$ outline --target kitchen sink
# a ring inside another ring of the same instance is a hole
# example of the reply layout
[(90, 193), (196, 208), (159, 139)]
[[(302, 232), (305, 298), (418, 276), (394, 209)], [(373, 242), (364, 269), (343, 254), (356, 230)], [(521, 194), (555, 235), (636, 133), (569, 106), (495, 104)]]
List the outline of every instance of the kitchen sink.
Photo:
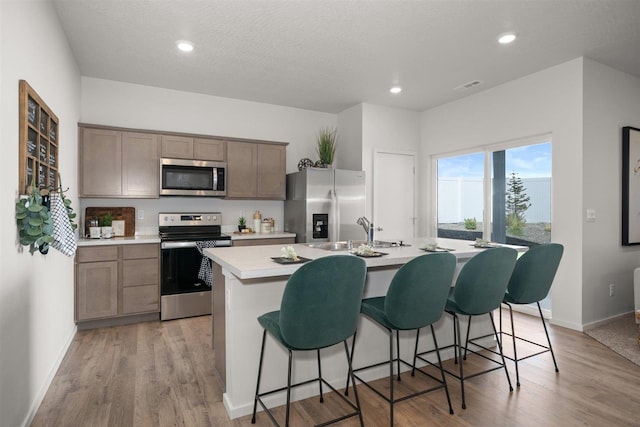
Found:
[[(344, 251), (349, 250), (349, 241), (337, 241), (335, 242), (327, 242), (311, 243), (307, 244), (308, 247), (332, 251)], [(388, 248), (393, 246), (393, 242), (378, 241), (374, 241), (373, 248)], [(357, 249), (361, 245), (366, 244), (366, 241), (362, 240), (355, 240), (351, 242), (351, 249)]]

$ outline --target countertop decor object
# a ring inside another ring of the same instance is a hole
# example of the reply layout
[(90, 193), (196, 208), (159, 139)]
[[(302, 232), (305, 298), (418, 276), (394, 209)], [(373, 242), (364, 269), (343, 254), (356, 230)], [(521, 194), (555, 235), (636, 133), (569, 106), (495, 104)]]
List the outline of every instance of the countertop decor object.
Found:
[(125, 236), (125, 221), (123, 220), (113, 220), (112, 223), (112, 228), (113, 236), (116, 237), (120, 237)]
[(85, 210), (85, 221), (86, 227), (84, 231), (84, 236), (88, 236), (89, 234), (88, 224), (91, 219), (97, 219), (110, 212), (112, 213), (114, 219), (119, 220), (125, 220), (125, 237), (135, 236), (135, 208), (131, 207), (87, 207)]
[(310, 259), (302, 257), (298, 257), (295, 259), (284, 257), (271, 257), (271, 259), (275, 262), (279, 264), (295, 264), (304, 263), (310, 260)]

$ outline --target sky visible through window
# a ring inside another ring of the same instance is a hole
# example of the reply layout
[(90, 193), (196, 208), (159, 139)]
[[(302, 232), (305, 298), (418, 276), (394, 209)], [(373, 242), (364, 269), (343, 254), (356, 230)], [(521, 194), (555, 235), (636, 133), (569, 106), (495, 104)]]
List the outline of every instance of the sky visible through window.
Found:
[[(512, 148), (505, 150), (506, 156), (506, 171), (508, 175), (512, 171), (517, 172), (519, 177), (524, 178), (551, 177), (551, 143), (538, 144)], [(451, 177), (482, 178), (484, 175), (484, 154), (481, 152), (471, 154), (452, 157), (444, 158), (438, 160), (438, 178)]]

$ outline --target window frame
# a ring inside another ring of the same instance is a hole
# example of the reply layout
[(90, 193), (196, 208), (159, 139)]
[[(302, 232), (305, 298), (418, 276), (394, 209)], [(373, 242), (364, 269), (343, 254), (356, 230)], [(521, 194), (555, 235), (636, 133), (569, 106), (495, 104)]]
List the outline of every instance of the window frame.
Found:
[[(483, 213), (482, 217), (483, 227), (482, 231), (483, 239), (490, 240), (491, 236), (492, 206), (493, 206), (491, 159), (493, 152), (506, 150), (530, 145), (536, 145), (546, 143), (551, 143), (551, 148), (552, 156), (551, 161), (553, 166), (553, 140), (551, 131), (545, 133), (484, 145), (477, 146), (455, 151), (436, 154), (431, 155), (431, 193), (433, 196), (431, 200), (432, 220), (428, 228), (428, 235), (437, 236), (438, 220), (438, 160), (445, 158), (480, 153), (484, 154), (483, 199)], [(550, 193), (552, 217), (553, 215), (553, 197)]]

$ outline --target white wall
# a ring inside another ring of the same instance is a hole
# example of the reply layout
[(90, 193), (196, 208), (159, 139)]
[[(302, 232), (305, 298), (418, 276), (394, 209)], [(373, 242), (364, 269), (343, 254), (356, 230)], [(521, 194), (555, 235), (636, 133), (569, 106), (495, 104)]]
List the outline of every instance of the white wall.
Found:
[[(585, 60), (584, 67), (584, 181), (583, 186), (584, 208), (596, 209), (596, 222), (586, 222), (583, 231), (583, 322), (587, 324), (633, 310), (633, 269), (640, 266), (640, 248), (636, 246), (627, 247), (621, 246), (621, 223), (622, 213), (621, 204), (622, 126), (640, 127), (640, 79), (621, 72), (591, 60)], [(609, 283), (616, 284), (615, 296), (609, 297)]]
[(372, 186), (374, 173), (373, 166), (373, 156), (374, 150), (379, 149), (397, 150), (401, 152), (413, 152), (418, 154), (420, 145), (420, 114), (414, 111), (380, 106), (369, 104), (362, 104), (362, 170), (366, 171), (367, 181), (367, 203), (366, 216), (373, 221), (373, 193)]
[[(141, 129), (233, 137), (288, 142), (286, 153), (288, 173), (297, 171), (297, 164), (301, 158), (317, 159), (316, 149), (316, 137), (319, 129), (326, 126), (335, 127), (337, 123), (337, 115), (312, 111), (164, 89), (86, 77), (82, 77), (81, 122), (86, 123)], [(145, 209), (145, 220), (136, 220), (136, 230), (151, 230), (158, 225), (157, 212), (169, 211), (204, 210), (222, 212), (224, 228), (233, 228), (240, 214), (248, 215), (259, 209), (264, 217), (274, 217), (277, 226), (283, 224), (283, 201), (235, 201), (212, 198), (163, 198), (149, 200), (113, 199), (82, 199), (82, 210), (89, 206), (131, 206), (137, 209)]]
[(339, 113), (338, 118), (338, 143), (336, 153), (336, 168), (352, 170), (362, 170), (362, 135), (363, 131), (362, 126), (363, 104), (359, 104)]
[[(552, 289), (553, 323), (577, 329), (582, 329), (582, 228), (583, 224), (582, 199), (583, 176), (582, 171), (582, 87), (582, 70), (583, 60), (579, 58), (471, 96), (427, 111), (422, 114), (421, 182), (431, 182), (431, 155), (448, 153), (550, 132), (553, 139), (552, 240), (565, 245), (565, 253)], [(424, 198), (420, 208), (421, 234), (426, 233), (433, 225), (433, 189), (423, 189)]]
[(80, 80), (78, 71), (52, 5), (50, 1), (1, 1), (0, 6), (0, 88), (1, 98), (0, 159), (1, 163), (0, 216), (3, 225), (0, 246), (0, 257), (2, 264), (0, 289), (0, 424), (8, 426), (27, 425), (34, 414), (75, 332), (73, 317), (73, 259), (65, 256), (53, 249), (45, 256), (38, 254), (32, 256), (17, 243), (14, 210), (18, 189), (18, 83), (20, 79), (26, 79), (58, 117), (60, 142), (59, 157), (63, 183), (71, 188), (68, 194), (74, 207), (78, 207), (76, 180), (77, 146), (77, 125), (80, 102)]

